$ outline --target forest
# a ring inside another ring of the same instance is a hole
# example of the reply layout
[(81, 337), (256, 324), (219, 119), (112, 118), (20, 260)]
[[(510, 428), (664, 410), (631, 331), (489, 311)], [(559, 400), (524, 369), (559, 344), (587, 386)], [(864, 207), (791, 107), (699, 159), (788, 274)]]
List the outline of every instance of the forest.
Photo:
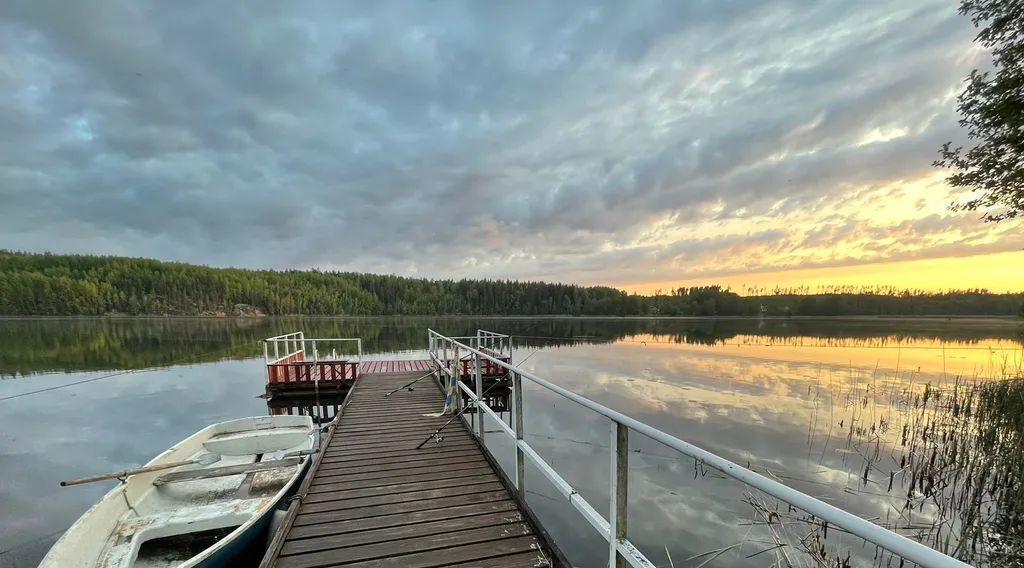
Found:
[(996, 294), (979, 289), (939, 292), (880, 289), (772, 290), (743, 295), (717, 285), (679, 288), (650, 295), (628, 294), (612, 287), (504, 280), (436, 280), (386, 275), (310, 270), (258, 270), (219, 268), (138, 258), (0, 251), (0, 316), (124, 315), (346, 315), (695, 316), (984, 315), (1024, 315), (1024, 292)]

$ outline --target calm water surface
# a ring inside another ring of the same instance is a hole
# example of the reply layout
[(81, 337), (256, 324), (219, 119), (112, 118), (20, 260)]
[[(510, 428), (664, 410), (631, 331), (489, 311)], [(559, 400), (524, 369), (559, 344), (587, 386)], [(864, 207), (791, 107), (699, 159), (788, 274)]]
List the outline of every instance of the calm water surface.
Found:
[[(920, 426), (914, 400), (927, 388), (953, 389), (960, 381), (993, 381), (1021, 371), (1023, 334), (1019, 323), (1003, 320), (634, 320), (395, 318), (279, 318), (238, 320), (192, 319), (0, 320), (0, 562), (0, 566), (34, 566), (61, 532), (113, 485), (107, 483), (60, 489), (59, 480), (141, 465), (167, 447), (212, 422), (267, 412), (258, 339), (301, 328), (311, 337), (363, 337), (365, 352), (383, 357), (413, 357), (425, 346), (428, 326), (451, 335), (467, 334), (480, 327), (517, 335), (515, 361), (558, 384), (809, 493), (938, 546), (956, 542), (960, 522), (955, 511), (915, 496), (911, 469), (898, 461), (907, 452), (906, 431)], [(766, 497), (636, 434), (630, 439), (630, 536), (658, 566), (698, 566), (767, 566), (787, 557), (792, 565), (814, 565), (804, 549), (818, 542), (856, 565), (889, 562), (872, 548), (836, 529), (826, 531)], [(608, 421), (548, 392), (526, 387), (527, 438), (598, 510), (607, 511)], [(605, 545), (536, 472), (528, 469), (529, 502), (569, 559), (577, 566), (600, 566)], [(495, 433), (487, 442), (510, 468), (511, 444)], [(771, 524), (762, 520), (778, 508)]]

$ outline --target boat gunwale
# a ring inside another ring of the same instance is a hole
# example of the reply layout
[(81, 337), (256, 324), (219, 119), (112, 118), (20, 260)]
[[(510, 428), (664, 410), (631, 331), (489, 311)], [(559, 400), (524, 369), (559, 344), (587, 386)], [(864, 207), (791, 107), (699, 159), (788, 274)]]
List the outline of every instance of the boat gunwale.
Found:
[[(180, 565), (179, 568), (190, 568), (208, 559), (231, 543), (271, 513), (296, 483), (310, 463), (309, 456), (301, 456), (301, 460), (295, 467), (295, 471), (281, 488), (246, 520), (212, 546), (205, 549)], [(98, 510), (110, 501), (127, 497), (125, 493), (133, 482), (138, 486), (145, 487), (137, 473), (130, 476), (106, 493), (76, 519), (51, 547), (40, 563), (39, 567), (57, 566), (63, 559), (57, 555), (67, 543), (67, 537), (77, 531), (84, 530)], [(161, 461), (165, 461), (183, 445), (196, 439), (208, 440), (215, 436), (213, 432), (220, 426), (249, 419), (266, 419), (266, 416), (251, 416), (233, 419), (208, 425), (174, 444), (147, 462), (144, 467), (159, 465)], [(110, 543), (118, 524), (125, 518), (123, 514), (114, 520), (110, 533), (95, 560), (103, 560), (110, 549)], [(130, 560), (126, 566), (133, 566), (141, 547), (147, 540), (133, 538)], [(316, 426), (311, 417), (308, 417), (310, 445), (311, 449), (315, 443), (314, 437)], [(150, 490), (157, 490), (151, 480), (144, 483), (150, 486)], [(291, 428), (296, 426), (282, 426), (282, 428)], [(134, 534), (145, 534), (144, 530)], [(130, 508), (125, 514), (134, 509)], [(200, 441), (199, 448), (203, 447)]]

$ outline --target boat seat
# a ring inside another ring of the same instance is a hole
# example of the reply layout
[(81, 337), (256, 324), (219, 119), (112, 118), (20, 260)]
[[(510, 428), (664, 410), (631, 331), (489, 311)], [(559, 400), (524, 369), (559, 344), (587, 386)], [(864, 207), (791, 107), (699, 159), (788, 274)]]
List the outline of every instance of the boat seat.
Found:
[(246, 522), (259, 511), (260, 502), (256, 500), (247, 500), (243, 499), (185, 508), (162, 515), (149, 515), (123, 520), (116, 525), (106, 556), (105, 568), (127, 568), (138, 565), (136, 558), (144, 542), (155, 539), (201, 532), (207, 530), (234, 527)]
[(218, 434), (203, 442), (203, 447), (209, 452), (218, 454), (235, 456), (257, 454), (266, 454), (299, 446), (308, 439), (310, 432), (309, 427), (285, 427)]

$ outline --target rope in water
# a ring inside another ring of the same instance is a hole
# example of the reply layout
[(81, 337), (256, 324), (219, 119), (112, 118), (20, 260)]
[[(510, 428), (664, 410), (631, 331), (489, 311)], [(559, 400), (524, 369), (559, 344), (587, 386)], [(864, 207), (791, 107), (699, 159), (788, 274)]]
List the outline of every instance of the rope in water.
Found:
[(176, 365), (195, 361), (231, 349), (231, 347), (226, 348), (219, 348), (215, 350), (197, 355), (191, 355), (172, 361), (164, 366), (138, 369), (128, 369), (82, 380), (43, 388), (31, 391), (0, 397), (0, 402), (2, 402), (45, 392), (49, 392), (61, 389), (111, 378), (128, 374), (148, 372)]

